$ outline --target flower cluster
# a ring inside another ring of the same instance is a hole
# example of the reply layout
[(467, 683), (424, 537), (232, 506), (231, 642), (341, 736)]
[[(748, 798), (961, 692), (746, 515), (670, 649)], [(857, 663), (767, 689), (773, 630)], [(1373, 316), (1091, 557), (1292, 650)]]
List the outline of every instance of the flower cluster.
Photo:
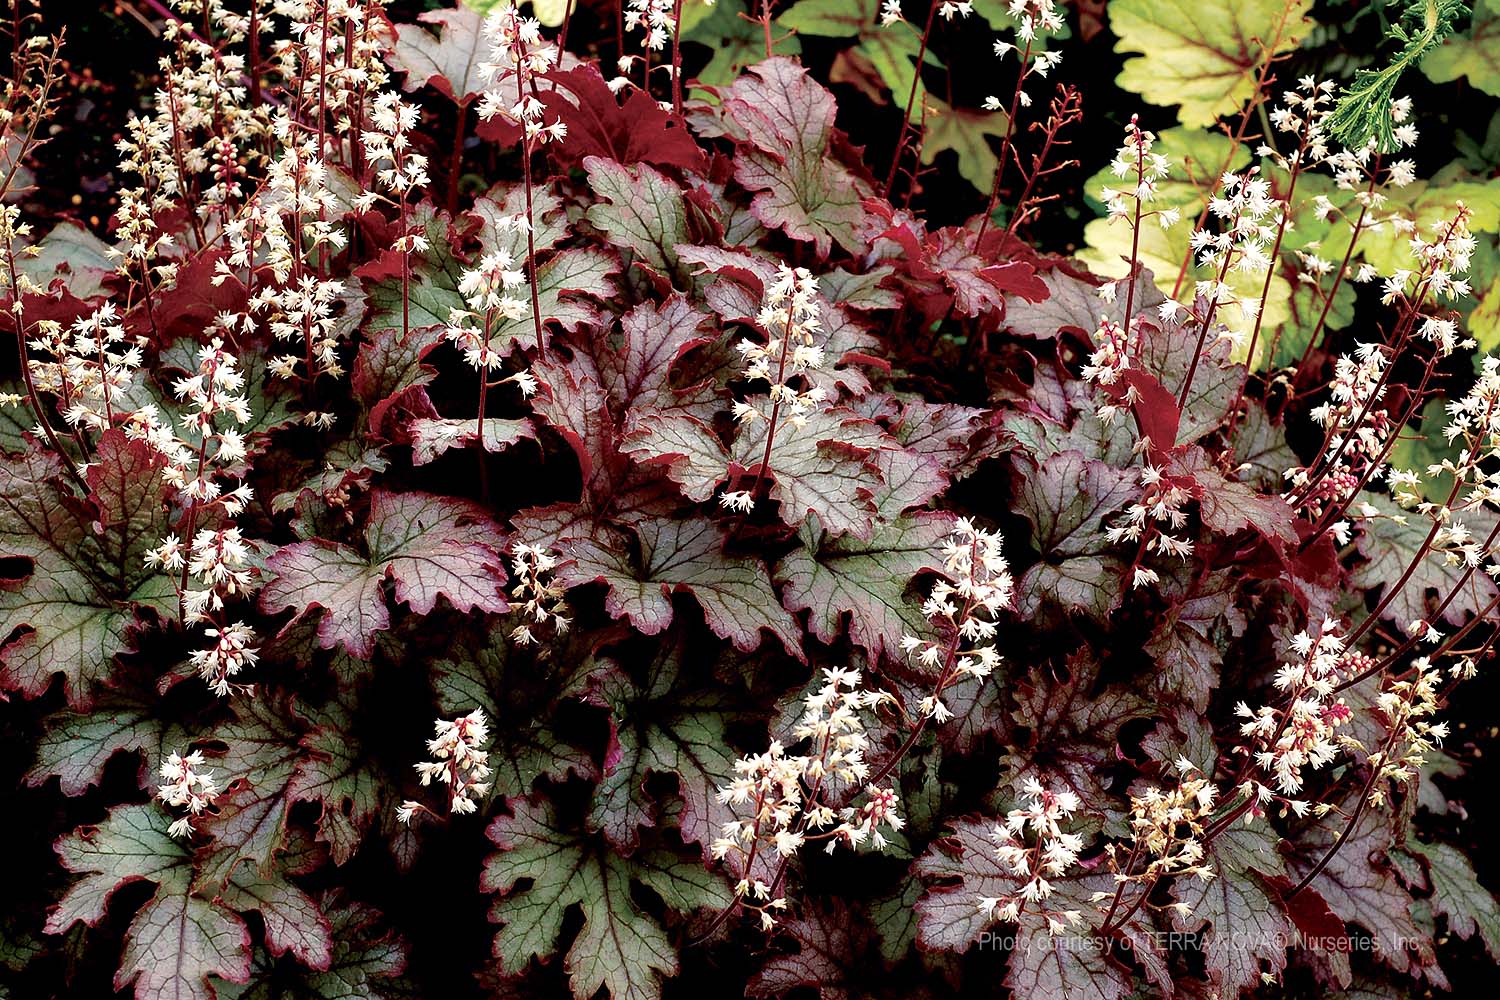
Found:
[(1122, 517), (1106, 529), (1106, 536), (1112, 545), (1130, 541), (1137, 544), (1136, 556), (1132, 564), (1131, 589), (1159, 583), (1159, 573), (1142, 565), (1142, 559), (1149, 554), (1186, 558), (1192, 554), (1194, 547), (1192, 542), (1175, 534), (1183, 528), (1187, 521), (1186, 504), (1191, 500), (1191, 478), (1169, 474), (1160, 467), (1147, 463), (1140, 472), (1142, 494), (1139, 499), (1128, 507)]
[[(1352, 711), (1341, 698), (1335, 698), (1336, 683), (1351, 663), (1336, 622), (1325, 618), (1316, 639), (1305, 630), (1292, 638), (1290, 647), (1301, 659), (1280, 665), (1273, 684), (1282, 697), (1282, 704), (1251, 709), (1243, 700), (1234, 707), (1244, 740), (1233, 751), (1266, 776), (1283, 797), (1297, 794), (1304, 786), (1306, 770), (1317, 770), (1331, 763), (1345, 744), (1338, 730), (1352, 718)], [(1276, 793), (1267, 785), (1250, 778), (1239, 789), (1261, 804), (1271, 799)], [(1284, 805), (1300, 817), (1308, 812), (1310, 804), (1300, 799), (1285, 798)]]
[(490, 59), (479, 66), (488, 85), (477, 110), (482, 121), (502, 118), (520, 127), (528, 151), (541, 143), (561, 140), (566, 134), (566, 126), (559, 120), (545, 121), (543, 104), (535, 94), (535, 80), (555, 67), (558, 57), (557, 48), (543, 39), (539, 22), (522, 16), (514, 6), (494, 11), (485, 21), (484, 32), (489, 44)]
[[(431, 759), (414, 765), (424, 787), (436, 782), (447, 786), (448, 796), (446, 812), (451, 815), (473, 813), (477, 808), (477, 800), (487, 794), (490, 786), (487, 780), (491, 773), (488, 763), (488, 752), (482, 748), (489, 742), (488, 722), (482, 709), (477, 709), (452, 721), (440, 719), (434, 723), (435, 737), (426, 744)], [(409, 824), (417, 812), (438, 815), (426, 806), (414, 800), (405, 800), (396, 812), (399, 822)]]
[(1272, 214), (1286, 209), (1273, 195), (1268, 181), (1260, 175), (1259, 167), (1252, 167), (1243, 173), (1226, 173), (1220, 179), (1217, 193), (1209, 202), (1209, 212), (1218, 222), (1217, 229), (1201, 228), (1194, 231), (1189, 240), (1198, 264), (1214, 274), (1212, 279), (1199, 280), (1195, 285), (1196, 296), (1208, 303), (1208, 318), (1218, 306), (1230, 303), (1237, 305), (1245, 318), (1253, 320), (1259, 308), (1259, 299), (1237, 298), (1234, 289), (1226, 280), (1230, 271), (1253, 275), (1265, 274), (1271, 263), (1268, 247), (1279, 219)]
[(661, 51), (674, 35), (677, 25), (674, 9), (676, 0), (625, 0), (624, 27), (629, 31), (640, 29), (645, 32), (644, 46), (651, 51)]
[(1111, 171), (1116, 177), (1129, 182), (1128, 186), (1119, 188), (1105, 186), (1100, 193), (1110, 219), (1129, 219), (1135, 227), (1145, 218), (1155, 216), (1161, 229), (1169, 229), (1180, 220), (1180, 211), (1174, 208), (1158, 210), (1145, 208), (1157, 198), (1157, 183), (1167, 177), (1171, 168), (1170, 160), (1162, 154), (1153, 150), (1157, 138), (1153, 132), (1140, 129), (1136, 115), (1125, 126), (1125, 139), (1110, 164)]
[[(1317, 463), (1311, 467), (1298, 466), (1284, 472), (1292, 488), (1284, 497), (1316, 523), (1330, 506), (1346, 503), (1360, 484), (1378, 472), (1371, 464), (1380, 462), (1393, 427), (1391, 418), (1381, 404), (1385, 391), (1387, 354), (1379, 344), (1359, 344), (1353, 353), (1342, 355), (1336, 361), (1328, 399), (1310, 412), (1312, 419), (1324, 429), (1324, 444)], [(1336, 537), (1347, 538), (1348, 525), (1342, 522), (1334, 526)]]
[(570, 624), (564, 597), (566, 590), (551, 576), (559, 561), (552, 553), (540, 547), (519, 542), (512, 548), (512, 575), (516, 581), (511, 592), (512, 607), (520, 610), (521, 622), (511, 633), (512, 640), (524, 646), (537, 642), (536, 629), (547, 628), (554, 636), (566, 632)]
[(941, 697), (944, 690), (966, 678), (985, 679), (1002, 661), (994, 646), (999, 611), (1013, 608), (1014, 582), (1002, 550), (1003, 539), (999, 532), (985, 531), (966, 518), (959, 520), (943, 545), (944, 578), (935, 583), (922, 611), (941, 638), (927, 641), (907, 633), (902, 639), (903, 652), (927, 669), (938, 673), (931, 693), (922, 699), (918, 709), (923, 717), (941, 723), (953, 717)]
[(188, 836), (194, 829), (194, 820), (214, 805), (219, 793), (212, 771), (204, 769), (205, 761), (200, 751), (193, 751), (184, 756), (175, 751), (161, 764), (159, 774), (167, 782), (158, 786), (158, 797), (166, 806), (187, 811), (170, 825), (169, 834), (174, 837)]
[(977, 901), (978, 911), (991, 921), (1016, 922), (1024, 912), (1036, 912), (1046, 920), (1050, 933), (1057, 934), (1082, 922), (1082, 913), (1075, 909), (1051, 910), (1046, 902), (1054, 891), (1053, 881), (1062, 877), (1074, 866), (1084, 845), (1080, 835), (1062, 830), (1062, 824), (1081, 808), (1077, 795), (1071, 791), (1053, 791), (1046, 788), (1034, 777), (1027, 777), (1018, 790), (1024, 802), (1007, 813), (1003, 823), (997, 824), (991, 831), (995, 854), (1001, 865), (1022, 885), (1016, 891), (999, 897), (983, 897)]
[[(764, 344), (745, 338), (736, 345), (745, 362), (744, 378), (751, 383), (769, 382), (770, 413), (765, 412), (755, 403), (743, 400), (735, 401), (733, 411), (737, 424), (744, 425), (766, 420), (765, 458), (759, 475), (764, 476), (773, 451), (775, 436), (783, 419), (794, 428), (804, 427), (808, 416), (826, 400), (826, 390), (808, 377), (824, 366), (824, 350), (816, 341), (821, 329), (816, 279), (804, 268), (794, 268), (779, 264), (777, 279), (766, 289), (757, 322), (768, 338)], [(719, 497), (723, 508), (744, 512), (753, 509), (756, 502), (755, 490), (728, 490)]]
[(1376, 699), (1376, 706), (1390, 734), (1385, 746), (1370, 755), (1367, 765), (1377, 769), (1377, 778), (1371, 789), (1371, 804), (1378, 807), (1384, 803), (1384, 780), (1392, 780), (1406, 785), (1416, 781), (1428, 757), (1448, 735), (1447, 723), (1433, 721), (1439, 706), (1441, 675), (1429, 657), (1420, 657), (1411, 665), (1411, 678), (1390, 681)]
[[(527, 272), (508, 247), (497, 245), (484, 254), (474, 267), (463, 268), (458, 287), (468, 309), (451, 308), (445, 337), (463, 352), (467, 363), (484, 377), (503, 363), (504, 355), (491, 340), (499, 322), (526, 318), (531, 315)], [(503, 215), (494, 220), (493, 225), (499, 235), (523, 233), (529, 229), (529, 223), (524, 215)]]
[(34, 358), (30, 361), (31, 377), (36, 390), (55, 397), (63, 419), (69, 427), (101, 432), (115, 425), (117, 415), (123, 417), (134, 409), (124, 402), (137, 381), (144, 356), (140, 341), (128, 337), (116, 305), (107, 302), (87, 316), (74, 321), (66, 332), (58, 321), (40, 320), (34, 326), (29, 348), (46, 359)]
[[(428, 186), (427, 157), (411, 150), (411, 139), (421, 114), (417, 106), (402, 101), (396, 92), (383, 92), (373, 101), (369, 127), (362, 132), (361, 141), (369, 164), (377, 169), (376, 176), (380, 184), (403, 202), (413, 191)], [(406, 236), (398, 238), (395, 248), (402, 252), (411, 252), (417, 248), (403, 245)]]
[[(745, 361), (744, 376), (749, 382), (769, 382), (768, 396), (775, 408), (785, 407), (788, 423), (800, 427), (808, 413), (823, 402), (826, 393), (817, 385), (800, 390), (793, 384), (798, 377), (822, 369), (825, 353), (816, 339), (821, 330), (817, 299), (817, 282), (806, 269), (779, 265), (777, 280), (766, 289), (757, 324), (767, 333), (768, 339), (764, 344), (744, 338), (736, 346)], [(737, 402), (733, 410), (739, 423), (749, 423), (767, 415), (751, 403)]]
[[(1136, 870), (1122, 873), (1125, 880), (1153, 879), (1162, 874), (1192, 874), (1205, 881), (1216, 877), (1212, 866), (1204, 862), (1203, 838), (1207, 821), (1216, 804), (1218, 788), (1187, 759), (1180, 756), (1174, 763), (1178, 778), (1176, 785), (1167, 789), (1152, 784), (1130, 793), (1132, 839), (1148, 862)], [(1116, 852), (1109, 850), (1110, 859), (1114, 859)]]
[[(1026, 108), (1032, 106), (1032, 97), (1023, 87), (1032, 74), (1045, 78), (1062, 60), (1061, 51), (1047, 49), (1038, 44), (1039, 31), (1054, 35), (1063, 29), (1063, 21), (1054, 0), (1009, 0), (1006, 12), (1015, 23), (1015, 37), (1019, 43), (996, 40), (992, 46), (996, 56), (1003, 57), (1013, 51), (1017, 53), (1021, 66), (1010, 111), (1013, 115), (1017, 107)], [(994, 95), (985, 98), (984, 107), (990, 111), (1006, 110), (1002, 101)], [(966, 17), (968, 9), (961, 11)]]
[[(786, 907), (777, 876), (768, 881), (757, 876), (756, 861), (774, 855), (784, 863), (809, 842), (822, 842), (830, 854), (839, 846), (857, 848), (867, 842), (878, 850), (887, 846), (883, 830), (899, 831), (903, 826), (894, 789), (866, 784), (871, 769), (865, 757), (870, 742), (860, 713), (891, 701), (889, 694), (862, 689), (860, 671), (835, 668), (823, 670), (823, 683), (805, 698), (803, 715), (792, 731), (793, 744), (807, 748), (804, 754), (789, 754), (782, 741), (773, 741), (765, 753), (745, 756), (735, 763), (736, 778), (718, 790), (718, 799), (742, 814), (725, 824), (710, 848), (715, 859), (733, 858), (733, 866), (743, 874), (735, 890), (737, 903), (759, 914), (767, 930), (776, 924), (773, 913)], [(860, 808), (836, 804), (842, 792), (862, 788), (867, 800)]]
[(1329, 113), (1336, 85), (1332, 80), (1319, 81), (1312, 77), (1301, 77), (1297, 89), (1284, 91), (1281, 105), (1271, 112), (1270, 119), (1274, 128), (1293, 137), (1296, 146), (1284, 154), (1269, 143), (1262, 143), (1257, 149), (1257, 154), (1270, 160), (1284, 170), (1326, 162), (1329, 156), (1329, 139), (1324, 130), (1325, 121)]

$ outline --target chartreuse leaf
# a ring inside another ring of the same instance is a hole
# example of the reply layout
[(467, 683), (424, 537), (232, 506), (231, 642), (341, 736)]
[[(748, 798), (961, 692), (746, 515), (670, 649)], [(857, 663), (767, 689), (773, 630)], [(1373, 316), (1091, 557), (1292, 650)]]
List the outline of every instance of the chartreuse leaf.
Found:
[(1470, 28), (1467, 34), (1448, 38), (1442, 46), (1429, 53), (1421, 62), (1422, 71), (1434, 82), (1445, 83), (1464, 76), (1478, 90), (1493, 96), (1500, 96), (1500, 3), (1495, 0), (1474, 0)]
[(1210, 126), (1221, 116), (1238, 111), (1255, 92), (1258, 69), (1271, 57), (1294, 48), (1310, 27), (1306, 19), (1312, 0), (1117, 0), (1108, 7), (1110, 26), (1118, 38), (1116, 50), (1122, 54), (1138, 53), (1126, 59), (1116, 83), (1156, 105), (1179, 106), (1178, 119), (1184, 126)]
[[(1469, 229), (1476, 234), (1500, 233), (1500, 178), (1470, 174), (1459, 161), (1453, 161), (1428, 179), (1416, 181), (1404, 187), (1390, 190), (1388, 200), (1381, 208), (1385, 214), (1399, 216), (1412, 223), (1418, 232), (1429, 238), (1436, 226), (1452, 219), (1458, 202), (1462, 201), (1470, 210)], [(1409, 239), (1404, 227), (1385, 225), (1378, 230), (1362, 233), (1359, 243), (1359, 257), (1385, 274), (1414, 266)], [(1493, 261), (1493, 252), (1482, 239), (1476, 255), (1476, 264), (1487, 258)], [(1496, 342), (1494, 331), (1490, 329), (1485, 345), (1492, 350)]]
[(241, 982), (249, 975), (249, 934), (243, 922), (231, 911), (192, 893), (192, 859), (189, 846), (166, 833), (172, 819), (155, 804), (117, 806), (101, 825), (81, 827), (58, 841), (56, 849), (64, 868), (83, 877), (71, 885), (47, 920), (48, 933), (61, 933), (80, 920), (93, 927), (102, 918), (111, 895), (121, 886), (140, 879), (156, 883), (155, 895), (135, 914), (126, 932), (125, 945), (114, 984), (118, 990), (134, 984), (136, 1000), (209, 1000), (213, 995), (208, 976)]
[[(917, 78), (916, 64), (921, 47), (919, 29), (905, 20), (885, 27), (879, 20), (880, 0), (802, 0), (778, 16), (777, 24), (802, 36), (857, 39), (852, 52), (870, 65), (894, 101), (904, 105)], [(923, 60), (926, 65), (941, 65), (930, 49)], [(926, 91), (918, 80), (917, 100), (921, 100)]]
[(957, 155), (957, 164), (960, 175), (982, 193), (990, 192), (999, 161), (996, 148), (1005, 135), (1007, 114), (1003, 111), (989, 111), (951, 106), (929, 95), (924, 102), (927, 110), (923, 119), (925, 130), (921, 151), (922, 164), (932, 165), (940, 153), (951, 150)]
[[(1250, 163), (1250, 151), (1242, 144), (1236, 148), (1227, 136), (1195, 128), (1179, 127), (1162, 130), (1154, 150), (1171, 160), (1170, 174), (1158, 184), (1158, 195), (1151, 208), (1180, 211), (1181, 220), (1164, 231), (1154, 219), (1142, 221), (1137, 262), (1150, 272), (1163, 296), (1175, 294), (1185, 303), (1192, 299), (1196, 281), (1218, 277), (1197, 265), (1190, 246), (1190, 236), (1222, 173), (1241, 170)], [(1116, 279), (1125, 277), (1131, 256), (1132, 236), (1128, 220), (1101, 218), (1086, 223), (1084, 248), (1077, 257), (1096, 274)], [(1266, 299), (1262, 329), (1263, 342), (1269, 343), (1268, 332), (1293, 319), (1290, 304), (1294, 288), (1280, 272), (1272, 280)], [(1284, 252), (1301, 245), (1297, 234), (1329, 229), (1315, 222), (1308, 189), (1319, 181), (1309, 174), (1300, 180), (1294, 224), (1283, 242)], [(1232, 270), (1225, 280), (1240, 300), (1260, 301), (1265, 275), (1247, 274)], [(1085, 182), (1084, 193), (1091, 199), (1099, 199), (1103, 188), (1119, 189), (1124, 183), (1106, 167)], [(1214, 318), (1233, 331), (1248, 334), (1252, 324), (1237, 307), (1220, 308)], [(1318, 253), (1339, 259), (1331, 242)]]
[[(529, 5), (531, 13), (542, 26), (552, 28), (560, 26), (569, 12), (577, 10), (576, 0), (525, 0)], [(508, 9), (514, 5), (513, 0), (463, 0), (463, 6), (487, 15), (492, 11)], [(683, 14), (684, 25), (689, 19), (686, 7)]]
[(491, 920), (503, 925), (496, 935), (493, 950), (507, 974), (522, 971), (533, 957), (545, 958), (558, 951), (565, 918), (573, 907), (578, 907), (584, 920), (563, 961), (575, 999), (589, 1000), (602, 986), (613, 1000), (659, 1000), (663, 978), (679, 971), (677, 951), (661, 924), (641, 910), (632, 897), (631, 884), (640, 883), (658, 894), (670, 909), (686, 912), (727, 905), (732, 898), (728, 886), (697, 862), (657, 849), (622, 858), (597, 838), (561, 827), (551, 802), (521, 799), (512, 801), (514, 815), (495, 818), (486, 833), (500, 851), (488, 857), (481, 876), (481, 889), (500, 894), (490, 909)]
[[(708, 12), (699, 12), (685, 0), (683, 7), (685, 15), (692, 13), (692, 18), (684, 17), (682, 40), (706, 46), (711, 51), (711, 59), (697, 75), (698, 84), (715, 87), (726, 85), (736, 80), (744, 69), (767, 57), (762, 29), (745, 16), (748, 12), (745, 0), (718, 0)], [(794, 56), (801, 52), (800, 40), (783, 32), (772, 37), (775, 54)]]
[(628, 663), (602, 660), (593, 669), (590, 682), (591, 698), (610, 709), (616, 744), (607, 755), (605, 773), (595, 791), (589, 822), (622, 850), (633, 850), (639, 842), (640, 828), (656, 826), (662, 807), (645, 789), (651, 774), (675, 776), (683, 805), (679, 823), (684, 841), (700, 843), (707, 855), (709, 845), (733, 814), (716, 796), (717, 789), (732, 771), (735, 759), (726, 727), (742, 714), (745, 694), (717, 682), (704, 683), (687, 674), (687, 650), (682, 629), (672, 641), (659, 642), (657, 652), (643, 668), (629, 669)]
[(381, 587), (389, 578), (396, 601), (408, 603), (415, 614), (429, 614), (441, 595), (459, 611), (505, 612), (509, 608), (502, 591), (507, 579), (495, 546), (503, 546), (503, 534), (481, 507), (466, 501), (420, 493), (396, 493), (374, 490), (364, 533), (365, 551), (320, 539), (284, 546), (267, 560), (267, 572), (273, 576), (261, 592), (261, 608), (269, 613), (295, 608), (294, 621), (318, 609), (322, 612), (317, 634), (325, 649), (341, 644), (355, 656), (368, 657), (373, 650), (375, 634), (390, 627), (390, 616)]
[(175, 616), (177, 602), (170, 578), (145, 566), (142, 554), (167, 532), (162, 471), (164, 460), (144, 441), (129, 441), (121, 430), (111, 430), (101, 437), (87, 475), (91, 502), (81, 504), (61, 482), (64, 468), (54, 456), (36, 449), (19, 458), (0, 458), (0, 556), (7, 560), (0, 600), (0, 686), (29, 698), (41, 696), (60, 673), (69, 704), (77, 710), (89, 706), (96, 688), (112, 674), (114, 656), (127, 649), (138, 605)]

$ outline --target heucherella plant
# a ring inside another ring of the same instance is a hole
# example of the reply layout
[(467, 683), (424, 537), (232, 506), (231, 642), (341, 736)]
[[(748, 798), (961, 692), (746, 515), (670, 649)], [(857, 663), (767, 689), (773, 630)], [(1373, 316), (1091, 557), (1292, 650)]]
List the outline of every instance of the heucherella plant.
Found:
[(1500, 175), (1494, 2), (1342, 6), (1297, 0), (972, 0), (467, 0), (151, 0), (95, 6), (0, 2), (0, 763), (8, 840), (0, 997), (133, 995), (136, 999), (439, 996), (659, 1000), (668, 995), (1247, 998), (1474, 994), (1500, 956), (1500, 902), (1478, 831), (1489, 828), (1494, 644), (1500, 639)]

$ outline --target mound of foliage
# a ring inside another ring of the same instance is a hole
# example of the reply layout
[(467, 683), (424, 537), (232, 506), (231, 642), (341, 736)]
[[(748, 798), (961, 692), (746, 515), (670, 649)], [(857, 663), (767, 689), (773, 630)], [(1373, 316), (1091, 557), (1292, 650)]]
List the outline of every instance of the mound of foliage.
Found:
[[(1500, 9), (1418, 0), (1349, 30), (1391, 35), (1354, 63), (1309, 0), (901, 3), (866, 0), (554, 0), (416, 11), (375, 0), (174, 0), (147, 5), (162, 57), (119, 130), (109, 219), (72, 221), (48, 149), (88, 85), (30, 3), (16, 2), (0, 161), (0, 686), (8, 885), (0, 932), (0, 996), (309, 997), (785, 995), (1086, 997), (1401, 996), (1450, 987), (1500, 955), (1500, 906), (1476, 875), (1466, 755), (1445, 722), (1454, 694), (1480, 684), (1496, 634), (1500, 370), (1499, 133), (1451, 136), (1459, 158), (1420, 179), (1406, 151), (1435, 117), (1404, 93), (1500, 92), (1491, 51)], [(1107, 118), (1068, 75), (1093, 52), (1120, 74)]]

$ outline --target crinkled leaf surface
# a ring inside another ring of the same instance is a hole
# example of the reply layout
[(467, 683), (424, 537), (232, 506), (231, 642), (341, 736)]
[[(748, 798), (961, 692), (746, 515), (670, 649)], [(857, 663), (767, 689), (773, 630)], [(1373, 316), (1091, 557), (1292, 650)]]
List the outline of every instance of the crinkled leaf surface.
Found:
[(1276, 890), (1264, 880), (1266, 876), (1284, 875), (1284, 866), (1278, 852), (1279, 838), (1262, 823), (1252, 826), (1234, 825), (1210, 843), (1206, 859), (1217, 877), (1206, 881), (1194, 876), (1179, 877), (1170, 883), (1173, 898), (1192, 907), (1190, 915), (1172, 914), (1173, 927), (1186, 932), (1207, 928), (1203, 940), (1203, 954), (1210, 981), (1228, 997), (1258, 983), (1262, 972), (1279, 973), (1286, 965), (1287, 944), (1293, 940), (1295, 929)]
[(434, 663), (433, 682), (441, 714), (450, 718), (481, 707), (490, 719), (505, 721), (492, 730), (491, 779), (494, 795), (512, 798), (529, 794), (535, 781), (543, 775), (562, 782), (571, 773), (593, 778), (597, 770), (589, 753), (560, 739), (553, 731), (552, 717), (563, 697), (578, 692), (571, 652), (563, 662), (548, 664), (532, 661), (517, 652), (506, 627), (497, 625), (476, 649), (463, 644), (450, 656)]
[(679, 967), (677, 951), (662, 926), (640, 910), (631, 897), (631, 883), (638, 882), (658, 893), (671, 908), (684, 912), (726, 905), (731, 898), (727, 886), (697, 863), (663, 851), (643, 852), (627, 860), (595, 838), (560, 828), (551, 804), (523, 798), (512, 803), (516, 814), (495, 818), (486, 833), (500, 851), (488, 857), (480, 880), (483, 890), (500, 894), (491, 909), (491, 920), (504, 925), (496, 934), (494, 949), (504, 971), (514, 973), (524, 969), (532, 957), (545, 958), (558, 950), (565, 916), (571, 907), (579, 906), (584, 922), (566, 953), (564, 964), (576, 1000), (589, 1000), (602, 986), (613, 1000), (659, 1000), (662, 977), (675, 974)]
[(110, 896), (123, 884), (142, 879), (157, 883), (154, 896), (136, 913), (130, 924), (115, 985), (118, 990), (133, 985), (137, 1000), (209, 1000), (214, 996), (208, 976), (241, 982), (249, 976), (250, 940), (244, 923), (230, 911), (191, 893), (192, 863), (188, 846), (166, 834), (171, 818), (155, 804), (119, 806), (100, 825), (82, 827), (58, 841), (57, 851), (65, 868), (84, 877), (72, 885), (48, 919), (48, 932), (61, 933), (79, 919), (92, 926), (102, 918)]
[[(596, 537), (571, 539), (564, 544), (564, 554), (572, 563), (559, 571), (570, 586), (598, 580), (607, 586), (606, 608), (614, 617), (627, 617), (638, 630), (654, 636), (673, 622), (673, 593), (690, 593), (702, 609), (709, 628), (745, 652), (758, 647), (762, 628), (771, 632), (790, 653), (801, 656), (800, 628), (780, 604), (764, 564), (759, 559), (727, 555), (723, 550), (724, 538), (716, 523), (706, 519), (688, 521), (650, 517), (633, 524), (634, 542), (619, 531), (599, 533)], [(639, 549), (639, 559), (632, 556), (631, 548)]]
[(679, 633), (675, 641), (662, 641), (657, 654), (642, 668), (630, 669), (627, 664), (605, 661), (592, 672), (591, 698), (604, 704), (611, 713), (613, 739), (603, 776), (595, 790), (589, 822), (622, 850), (633, 850), (638, 843), (640, 828), (656, 826), (662, 809), (645, 787), (650, 774), (675, 775), (683, 802), (680, 825), (684, 841), (702, 844), (706, 858), (709, 845), (733, 814), (715, 795), (733, 769), (735, 757), (726, 726), (743, 713), (743, 694), (718, 682), (703, 683), (688, 674), (688, 651)]
[(767, 227), (784, 229), (791, 238), (813, 243), (820, 254), (827, 255), (835, 241), (849, 250), (859, 247), (858, 229), (865, 218), (860, 199), (868, 195), (867, 185), (828, 154), (836, 112), (832, 95), (810, 78), (799, 64), (782, 56), (759, 62), (723, 92), (723, 109), (734, 136), (747, 144), (735, 161), (736, 180), (756, 193), (751, 210)]
[(1237, 111), (1255, 90), (1257, 70), (1269, 55), (1293, 48), (1308, 30), (1307, 16), (1312, 0), (1249, 0), (1245, 3), (1234, 0), (1117, 0), (1108, 7), (1110, 26), (1119, 39), (1115, 48), (1121, 53), (1140, 53), (1126, 60), (1117, 84), (1157, 105), (1179, 105), (1178, 118), (1183, 125), (1208, 126), (1221, 116)]
[(1026, 456), (1018, 457), (1014, 476), (1015, 510), (1031, 522), (1041, 561), (1026, 571), (1017, 589), (1023, 614), (1032, 614), (1045, 598), (1101, 618), (1122, 601), (1124, 563), (1103, 532), (1104, 520), (1138, 497), (1139, 489), (1133, 471), (1121, 470), (1069, 450), (1038, 462)]
[(45, 692), (56, 675), (62, 674), (64, 692), (73, 708), (87, 708), (98, 685), (112, 674), (114, 656), (128, 649), (137, 606), (150, 607), (163, 614), (175, 614), (177, 602), (170, 578), (145, 567), (141, 554), (167, 532), (160, 459), (145, 442), (127, 440), (121, 431), (112, 431), (102, 436), (88, 476), (92, 508), (73, 499), (71, 489), (61, 484), (62, 467), (56, 459), (37, 450), (18, 458), (0, 458), (0, 554), (13, 561), (6, 572), (28, 563), (29, 569), (17, 577), (0, 580), (0, 687), (34, 698)]
[(500, 529), (479, 506), (466, 501), (420, 493), (373, 492), (364, 534), (365, 551), (320, 539), (284, 546), (269, 558), (266, 569), (273, 576), (261, 593), (261, 608), (272, 613), (293, 607), (297, 618), (321, 609), (318, 634), (325, 649), (341, 643), (354, 656), (369, 657), (376, 633), (391, 626), (382, 586), (389, 578), (395, 600), (408, 603), (415, 614), (430, 614), (440, 595), (460, 611), (504, 612), (509, 608), (502, 592), (507, 580), (496, 549), (504, 544)]

